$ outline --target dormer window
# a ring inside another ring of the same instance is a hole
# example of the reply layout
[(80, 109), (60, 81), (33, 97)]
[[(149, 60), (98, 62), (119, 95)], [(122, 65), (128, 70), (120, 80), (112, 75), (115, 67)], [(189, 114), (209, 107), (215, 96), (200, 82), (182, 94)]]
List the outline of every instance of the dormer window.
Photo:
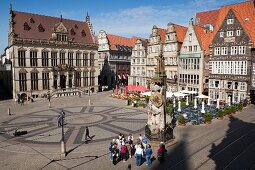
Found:
[(86, 35), (85, 31), (83, 30), (82, 29), (81, 34), (84, 38)]
[(31, 28), (26, 21), (24, 24), (24, 30), (29, 31)]
[(75, 23), (75, 28), (78, 29), (77, 23), (76, 25)]
[(30, 23), (35, 23), (34, 19), (32, 18), (30, 18)]
[(229, 25), (234, 23), (234, 19), (227, 19), (227, 24)]
[(40, 32), (44, 32), (45, 31), (44, 27), (40, 24), (39, 23), (38, 30)]
[(63, 34), (57, 34), (57, 41), (67, 41), (67, 35)]
[(71, 30), (71, 35), (75, 36), (74, 35), (76, 34), (73, 28)]

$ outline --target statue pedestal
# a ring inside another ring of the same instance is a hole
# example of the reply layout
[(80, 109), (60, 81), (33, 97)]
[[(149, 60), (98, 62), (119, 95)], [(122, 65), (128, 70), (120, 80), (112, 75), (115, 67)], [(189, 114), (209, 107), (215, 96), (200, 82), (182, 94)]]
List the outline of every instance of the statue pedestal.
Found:
[(173, 134), (173, 130), (170, 126), (166, 126), (166, 131), (160, 131), (159, 129), (158, 133), (152, 133), (149, 126), (147, 124), (145, 127), (145, 133), (146, 137), (151, 141), (149, 142), (158, 142), (158, 143), (162, 142), (167, 143), (173, 141), (174, 137), (175, 138)]

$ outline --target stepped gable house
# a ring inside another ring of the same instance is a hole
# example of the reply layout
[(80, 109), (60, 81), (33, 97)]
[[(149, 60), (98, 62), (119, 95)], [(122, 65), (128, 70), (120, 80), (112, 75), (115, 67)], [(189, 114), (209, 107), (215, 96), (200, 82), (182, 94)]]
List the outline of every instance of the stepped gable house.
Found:
[(255, 76), (254, 75), (255, 69), (254, 60), (255, 54), (254, 50), (255, 44), (255, 34), (254, 27), (255, 29), (254, 1), (249, 1), (236, 4), (220, 7), (218, 15), (216, 25), (215, 24), (213, 39), (210, 45), (210, 56), (209, 60), (210, 64), (209, 81), (209, 94), (211, 98), (216, 99), (218, 98), (226, 101), (230, 96), (232, 103), (239, 102), (247, 98), (249, 100), (251, 96), (254, 103)]
[(128, 83), (128, 78), (130, 74), (130, 61), (132, 53), (132, 49), (133, 49), (137, 40), (141, 38), (137, 37), (134, 37), (128, 38), (110, 34), (107, 34), (105, 31), (101, 30), (97, 38), (98, 40), (98, 49), (99, 61), (98, 59), (100, 72), (99, 79), (100, 88), (106, 88), (111, 89), (117, 85), (127, 85)]
[(187, 31), (187, 27), (186, 27), (172, 23), (168, 23), (165, 35), (165, 39), (163, 51), (163, 55), (165, 59), (165, 67), (167, 78), (167, 90), (170, 91), (174, 92), (178, 91), (178, 86), (177, 88), (178, 81), (177, 83), (178, 77), (178, 64), (180, 52), (181, 47), (182, 47), (185, 35)]
[(89, 16), (86, 17), (86, 22), (78, 21), (60, 18), (41, 15), (15, 11), (11, 9), (10, 12), (10, 16), (7, 54), (10, 58), (12, 62), (13, 86), (13, 97), (15, 98), (20, 97), (26, 99), (29, 97), (37, 97), (44, 96), (48, 93), (59, 96), (64, 95), (71, 95), (90, 90), (97, 93), (98, 89), (97, 78), (98, 74), (97, 51), (97, 46), (94, 40), (92, 27)]
[(132, 50), (131, 63), (131, 68), (130, 75), (128, 78), (128, 83), (134, 85), (141, 85), (145, 87), (147, 87), (146, 67), (147, 52), (147, 48), (148, 40), (144, 39), (138, 39), (135, 44), (135, 46)]

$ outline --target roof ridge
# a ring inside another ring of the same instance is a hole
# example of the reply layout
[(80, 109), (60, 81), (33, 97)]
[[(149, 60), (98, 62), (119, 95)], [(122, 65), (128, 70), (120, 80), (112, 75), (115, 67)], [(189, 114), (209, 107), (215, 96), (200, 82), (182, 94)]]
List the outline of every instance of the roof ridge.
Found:
[[(52, 18), (58, 19), (62, 19), (59, 17), (50, 16), (42, 14), (38, 14), (27, 12), (13, 10), (13, 12), (16, 12), (26, 14), (40, 16)], [(77, 22), (86, 23), (85, 21), (76, 20), (64, 18), (61, 18), (64, 20)]]

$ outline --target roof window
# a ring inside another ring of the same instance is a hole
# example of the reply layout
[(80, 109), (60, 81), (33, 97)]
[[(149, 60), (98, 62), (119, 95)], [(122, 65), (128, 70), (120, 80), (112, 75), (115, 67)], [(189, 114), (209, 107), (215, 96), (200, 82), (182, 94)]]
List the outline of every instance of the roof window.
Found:
[(30, 18), (30, 23), (35, 23), (34, 19), (32, 18)]
[(26, 21), (24, 24), (24, 30), (29, 31), (31, 28)]
[(85, 31), (83, 30), (82, 29), (81, 34), (84, 38), (86, 35)]
[(43, 26), (41, 25), (43, 24), (39, 24), (38, 29), (39, 32), (44, 32), (45, 30)]
[(75, 36), (74, 35), (76, 34), (73, 28), (71, 30), (71, 35)]

